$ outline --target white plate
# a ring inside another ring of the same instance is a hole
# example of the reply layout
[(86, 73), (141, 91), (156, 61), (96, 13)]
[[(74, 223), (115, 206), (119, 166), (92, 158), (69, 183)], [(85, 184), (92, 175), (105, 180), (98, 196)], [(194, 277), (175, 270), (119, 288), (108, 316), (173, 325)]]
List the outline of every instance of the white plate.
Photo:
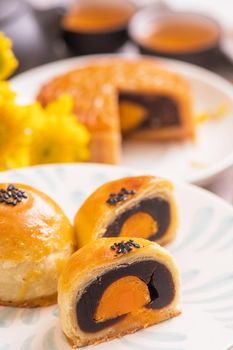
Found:
[[(206, 184), (215, 176), (233, 164), (233, 89), (232, 85), (220, 77), (208, 71), (193, 65), (173, 60), (163, 60), (169, 68), (181, 74), (191, 82), (195, 106), (195, 113), (206, 111), (214, 111), (223, 103), (228, 104), (229, 109), (225, 117), (217, 121), (212, 121), (198, 126), (198, 135), (197, 140), (194, 144), (191, 141), (183, 142), (159, 143), (149, 142), (124, 142), (122, 165), (131, 166), (145, 170), (156, 171), (156, 173), (166, 177), (171, 177), (175, 179), (201, 184)], [(20, 75), (12, 80), (12, 85), (19, 95), (19, 102), (28, 102), (33, 100), (42, 84), (51, 78), (68, 70), (86, 63), (92, 56), (87, 57), (76, 58), (60, 61), (37, 68)]]
[[(157, 350), (210, 350), (225, 350), (233, 344), (233, 266), (232, 262), (233, 250), (233, 211), (232, 207), (208, 192), (189, 185), (176, 185), (176, 193), (180, 214), (180, 227), (176, 241), (168, 247), (178, 262), (182, 277), (183, 311), (180, 316), (129, 336), (90, 348), (94, 350)], [(0, 181), (28, 183), (42, 190), (52, 196), (61, 206), (72, 220), (75, 213), (82, 202), (94, 189), (105, 181), (137, 173), (134, 171), (119, 167), (95, 165), (62, 165), (58, 166), (37, 167), (0, 173)], [(0, 307), (0, 350), (67, 350), (71, 349), (61, 331), (59, 322), (57, 306), (43, 308), (31, 309), (20, 309), (4, 307)]]

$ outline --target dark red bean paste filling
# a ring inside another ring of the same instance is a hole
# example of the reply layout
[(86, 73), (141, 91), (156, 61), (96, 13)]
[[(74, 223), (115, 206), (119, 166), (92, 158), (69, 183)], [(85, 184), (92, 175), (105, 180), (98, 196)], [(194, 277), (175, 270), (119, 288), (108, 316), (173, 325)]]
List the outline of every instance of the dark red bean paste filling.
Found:
[(130, 102), (138, 104), (145, 108), (147, 112), (147, 116), (145, 120), (141, 124), (137, 126), (137, 129), (141, 129), (145, 128), (154, 129), (165, 127), (175, 126), (179, 126), (181, 122), (180, 120), (180, 116), (177, 104), (171, 97), (163, 95), (145, 94), (134, 94), (123, 92), (119, 96), (119, 103), (124, 101), (125, 102)]
[(175, 294), (175, 289), (173, 280), (170, 272), (165, 265), (153, 260), (145, 260), (129, 264), (121, 264), (115, 269), (109, 271), (98, 277), (89, 284), (85, 289), (78, 300), (76, 306), (77, 323), (81, 330), (88, 333), (92, 333), (100, 331), (115, 324), (127, 316), (123, 315), (114, 318), (99, 322), (95, 321), (94, 317), (99, 303), (106, 288), (119, 279), (126, 276), (134, 276), (139, 278), (147, 284), (150, 293), (151, 299), (150, 303), (144, 306), (147, 308), (154, 309), (160, 309), (170, 304), (174, 298)]

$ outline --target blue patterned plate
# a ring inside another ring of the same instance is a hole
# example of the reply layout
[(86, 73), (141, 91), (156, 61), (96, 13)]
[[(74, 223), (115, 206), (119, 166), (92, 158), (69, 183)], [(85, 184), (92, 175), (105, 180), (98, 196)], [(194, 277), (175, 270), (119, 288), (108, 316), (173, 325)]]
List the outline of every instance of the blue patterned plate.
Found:
[[(180, 212), (180, 227), (177, 240), (167, 248), (174, 254), (181, 270), (183, 298), (182, 305), (183, 312), (181, 316), (114, 341), (93, 347), (96, 350), (108, 350), (110, 346), (112, 350), (208, 350), (225, 350), (233, 344), (233, 208), (210, 193), (190, 185), (176, 185), (176, 195)], [(125, 176), (134, 175), (135, 171), (119, 167), (95, 165), (69, 165), (44, 166), (6, 172), (0, 174), (0, 181), (27, 183), (40, 189), (52, 196), (63, 208), (71, 220), (81, 203), (96, 187), (109, 180)], [(59, 322), (59, 314), (57, 306), (31, 309), (0, 307), (0, 350), (69, 350), (70, 347), (62, 333)]]

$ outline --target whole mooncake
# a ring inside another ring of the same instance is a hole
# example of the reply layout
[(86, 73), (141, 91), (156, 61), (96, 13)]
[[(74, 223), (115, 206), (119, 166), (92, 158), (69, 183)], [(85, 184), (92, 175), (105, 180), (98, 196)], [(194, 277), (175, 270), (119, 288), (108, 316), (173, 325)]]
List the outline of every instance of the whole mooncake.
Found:
[(30, 186), (21, 184), (0, 184), (0, 305), (29, 306), (27, 307), (46, 305), (56, 302), (58, 278), (65, 263), (75, 249), (73, 229), (64, 213), (61, 209), (50, 197)]

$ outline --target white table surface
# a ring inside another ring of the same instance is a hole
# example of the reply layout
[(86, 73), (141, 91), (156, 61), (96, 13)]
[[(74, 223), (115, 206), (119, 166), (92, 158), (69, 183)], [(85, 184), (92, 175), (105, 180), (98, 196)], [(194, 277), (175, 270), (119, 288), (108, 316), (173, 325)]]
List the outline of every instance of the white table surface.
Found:
[(224, 172), (224, 173), (219, 176), (219, 178), (205, 188), (206, 189), (212, 192), (221, 197), (232, 204), (233, 204), (233, 166), (228, 170)]

